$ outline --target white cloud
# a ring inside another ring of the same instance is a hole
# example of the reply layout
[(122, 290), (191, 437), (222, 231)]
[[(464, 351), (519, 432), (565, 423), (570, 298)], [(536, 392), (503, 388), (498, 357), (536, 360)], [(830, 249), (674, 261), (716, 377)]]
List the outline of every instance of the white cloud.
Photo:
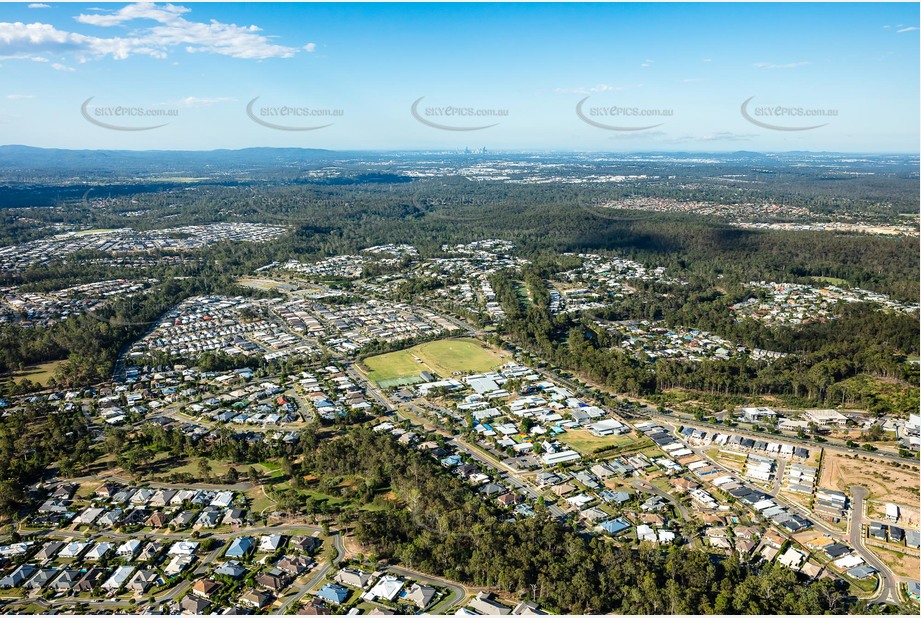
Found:
[(32, 9), (40, 9), (51, 8), (51, 6), (47, 4), (41, 3), (32, 3), (27, 5), (27, 8)]
[(640, 67), (644, 68), (648, 68), (654, 64), (653, 60), (646, 59), (643, 63), (640, 64)]
[(71, 52), (79, 57), (87, 55), (102, 55), (116, 52), (116, 48), (123, 45), (122, 39), (107, 40), (59, 30), (52, 25), (37, 22), (29, 24), (18, 22), (0, 22), (0, 53), (6, 52), (3, 57), (25, 59), (35, 59), (37, 54), (50, 54), (58, 56)]
[(7, 99), (14, 100), (29, 99), (34, 98), (33, 95), (15, 94), (11, 94), (6, 96)]
[[(289, 58), (296, 54), (297, 49), (271, 43), (271, 37), (260, 34), (261, 29), (255, 25), (245, 26), (226, 24), (213, 20), (208, 23), (191, 21), (182, 17), (192, 9), (171, 4), (159, 5), (152, 3), (139, 3), (126, 6), (113, 13), (92, 15), (82, 14), (76, 17), (77, 22), (102, 27), (118, 26), (135, 20), (155, 21), (159, 24), (138, 32), (134, 44), (134, 53), (165, 56), (169, 48), (182, 46), (189, 53), (213, 53), (242, 59)], [(150, 53), (154, 49), (158, 54)]]
[(581, 87), (559, 88), (554, 89), (554, 93), (559, 94), (594, 94), (608, 92), (619, 92), (633, 88), (639, 87), (639, 85), (621, 85), (599, 84), (592, 87)]
[(698, 143), (721, 142), (748, 142), (758, 136), (756, 134), (738, 133), (726, 131), (718, 131), (712, 133), (697, 135), (687, 134), (675, 137), (671, 141), (675, 143)]
[(52, 68), (59, 71), (68, 72), (74, 72), (75, 70), (74, 68), (60, 63), (52, 63)]
[(809, 62), (805, 61), (796, 62), (783, 64), (767, 63), (763, 62), (753, 64), (754, 68), (773, 69), (791, 69), (796, 68), (810, 64)]
[(896, 33), (901, 33), (920, 30), (919, 29), (919, 27), (913, 26), (912, 27), (908, 27), (902, 28), (897, 30)]
[(189, 53), (208, 53), (244, 59), (289, 58), (295, 55), (299, 49), (274, 43), (271, 36), (262, 34), (260, 28), (254, 25), (242, 26), (211, 20), (207, 23), (188, 20), (184, 17), (191, 9), (170, 4), (139, 3), (125, 6), (114, 12), (106, 11), (95, 14), (80, 14), (75, 18), (78, 23), (101, 28), (132, 25), (138, 27), (129, 31), (127, 36), (102, 37), (61, 30), (50, 24), (40, 23), (0, 22), (0, 57), (17, 58), (26, 55), (48, 54), (53, 55), (72, 54), (81, 62), (108, 56), (121, 60), (136, 54), (165, 59), (174, 49), (182, 49)]
[(643, 140), (647, 141), (660, 142), (667, 141), (669, 134), (663, 131), (653, 131), (624, 132), (618, 132), (608, 137), (609, 140), (616, 141), (639, 141)]
[(162, 5), (146, 2), (127, 5), (112, 13), (94, 15), (80, 14), (74, 19), (78, 22), (95, 26), (108, 27), (122, 24), (135, 19), (148, 19), (163, 23), (175, 23), (181, 14), (190, 13), (191, 9), (170, 4)]
[(756, 136), (753, 134), (742, 134), (724, 131), (721, 131), (702, 136), (698, 139), (705, 142), (718, 141), (749, 141)]
[(237, 99), (230, 97), (220, 97), (206, 98), (190, 96), (181, 100), (179, 104), (184, 107), (205, 107), (220, 103), (235, 101)]
[(316, 47), (316, 43), (310, 42), (303, 47), (303, 49), (309, 53), (311, 53), (315, 51)]
[(49, 62), (49, 60), (42, 56), (34, 56), (27, 53), (15, 53), (8, 55), (0, 55), (0, 60), (26, 60), (36, 62)]

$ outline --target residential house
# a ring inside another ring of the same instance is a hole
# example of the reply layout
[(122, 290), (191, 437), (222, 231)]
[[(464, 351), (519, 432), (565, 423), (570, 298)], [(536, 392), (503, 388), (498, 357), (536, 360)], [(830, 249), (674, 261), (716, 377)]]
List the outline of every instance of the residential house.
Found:
[(168, 551), (168, 555), (186, 555), (190, 556), (194, 555), (198, 548), (199, 544), (198, 542), (186, 541), (178, 541), (173, 544)]
[(425, 610), (429, 605), (436, 594), (436, 589), (430, 586), (414, 583), (407, 591), (403, 598), (407, 601), (414, 603), (420, 610)]
[(789, 547), (785, 553), (777, 557), (777, 562), (795, 571), (798, 570), (806, 558), (806, 554), (799, 550), (793, 547)]
[(253, 547), (254, 543), (252, 537), (241, 537), (235, 538), (225, 553), (225, 556), (229, 558), (243, 558)]
[(95, 497), (101, 500), (112, 500), (117, 493), (123, 488), (115, 483), (107, 482), (96, 489), (94, 493)]
[(164, 528), (169, 524), (171, 517), (162, 511), (155, 511), (148, 519), (145, 523), (146, 525), (156, 529)]
[(223, 491), (217, 493), (211, 501), (210, 506), (222, 509), (229, 507), (233, 502), (233, 492), (229, 491)]
[(245, 605), (257, 609), (261, 609), (269, 604), (273, 599), (272, 595), (264, 592), (254, 590), (250, 590), (239, 597), (240, 602)]
[(379, 579), (371, 589), (361, 597), (368, 600), (373, 600), (381, 598), (391, 601), (395, 599), (402, 589), (405, 583), (403, 579), (390, 575), (384, 575)]
[(230, 560), (221, 565), (219, 568), (215, 570), (215, 574), (223, 575), (235, 580), (244, 577), (248, 571), (240, 562), (234, 560)]
[(157, 558), (165, 547), (165, 544), (155, 541), (151, 541), (144, 546), (138, 558), (139, 562), (149, 562)]
[(276, 564), (276, 568), (282, 571), (288, 575), (294, 577), (298, 576), (309, 568), (311, 564), (311, 560), (302, 556), (294, 556), (286, 555), (279, 560)]
[(466, 606), (482, 615), (507, 615), (511, 614), (512, 608), (493, 600), (493, 594), (486, 592), (479, 592)]
[(168, 577), (173, 577), (179, 575), (189, 567), (194, 562), (195, 557), (191, 555), (174, 555), (169, 562), (163, 569), (163, 573)]
[(871, 522), (869, 528), (869, 533), (870, 537), (883, 541), (887, 541), (887, 530), (888, 526), (877, 522)]
[(191, 592), (192, 594), (207, 600), (222, 587), (222, 584), (213, 580), (205, 578), (197, 581), (193, 584)]
[(51, 583), (50, 587), (55, 590), (60, 591), (69, 591), (74, 587), (82, 575), (81, 571), (73, 569), (65, 569), (60, 571), (60, 575)]
[(33, 557), (36, 561), (43, 562), (47, 561), (53, 558), (64, 545), (64, 542), (60, 541), (49, 541), (43, 545), (41, 549)]
[(91, 507), (86, 509), (74, 519), (74, 523), (81, 525), (92, 525), (103, 512), (104, 508)]
[(276, 592), (281, 590), (287, 586), (288, 580), (287, 574), (279, 569), (274, 568), (266, 572), (259, 574), (255, 579), (256, 583), (265, 588)]
[(312, 554), (322, 545), (321, 539), (311, 536), (298, 536), (292, 538), (289, 544), (289, 550), (295, 550), (303, 553)]
[(105, 512), (96, 521), (96, 525), (102, 528), (110, 528), (117, 525), (121, 521), (123, 513), (122, 509), (118, 508), (113, 509)]
[(57, 575), (58, 571), (56, 568), (41, 568), (24, 585), (24, 588), (33, 589), (39, 589), (43, 588)]
[(606, 521), (599, 524), (600, 528), (612, 535), (615, 535), (630, 528), (631, 524), (625, 520), (620, 518)]
[(536, 603), (532, 601), (521, 601), (512, 611), (512, 615), (547, 615), (547, 612), (541, 611)]
[(506, 493), (501, 495), (497, 498), (497, 502), (504, 507), (510, 507), (515, 505), (522, 501), (522, 498), (519, 494), (511, 492)]
[(182, 511), (172, 519), (169, 525), (176, 529), (183, 529), (189, 526), (196, 516), (195, 511)]
[(132, 505), (139, 506), (147, 505), (150, 500), (155, 494), (156, 490), (145, 488), (141, 488), (134, 492), (129, 501)]
[(241, 526), (245, 523), (244, 517), (246, 512), (242, 509), (235, 509), (229, 509), (225, 514), (222, 520), (222, 525)]
[(108, 542), (100, 542), (94, 546), (86, 553), (85, 558), (88, 561), (98, 561), (104, 558), (109, 553), (115, 549), (115, 544)]
[(160, 489), (151, 498), (148, 503), (149, 506), (154, 507), (164, 507), (168, 505), (173, 497), (178, 493), (177, 490), (165, 489)]
[(137, 508), (129, 512), (121, 522), (123, 526), (137, 526), (145, 524), (150, 515), (150, 512), (142, 508)]
[(104, 570), (98, 567), (91, 567), (81, 579), (73, 586), (73, 590), (78, 593), (92, 591), (104, 577), (106, 573)]
[(349, 590), (339, 585), (326, 583), (316, 594), (317, 597), (327, 602), (338, 605), (343, 603), (348, 598)]
[(92, 544), (91, 542), (73, 541), (69, 543), (59, 552), (58, 557), (68, 559), (75, 559), (81, 556)]
[(211, 604), (210, 602), (202, 598), (197, 597), (190, 594), (184, 597), (180, 602), (180, 610), (182, 615), (201, 615), (206, 613)]
[(266, 553), (275, 553), (280, 548), (284, 541), (284, 537), (279, 534), (264, 535), (260, 539), (258, 551)]
[(126, 584), (126, 588), (135, 592), (144, 593), (159, 580), (159, 575), (156, 570), (148, 569), (138, 569)]
[(140, 549), (141, 547), (141, 541), (138, 539), (130, 539), (118, 547), (116, 551), (116, 555), (130, 559), (133, 559)]
[(201, 512), (193, 527), (196, 528), (213, 528), (217, 526), (221, 518), (221, 511), (216, 509), (208, 508)]
[[(317, 597), (313, 597), (296, 613), (299, 615), (328, 615), (332, 614), (329, 607), (324, 601)], [(368, 613), (372, 616), (377, 609), (377, 608)], [(387, 611), (391, 614), (394, 612)]]
[(126, 584), (129, 578), (135, 570), (135, 567), (131, 566), (118, 566), (111, 576), (102, 584), (102, 589), (112, 592), (116, 591)]
[(340, 569), (335, 578), (338, 583), (360, 589), (364, 589), (370, 579), (370, 574), (364, 572), (360, 570), (346, 568)]

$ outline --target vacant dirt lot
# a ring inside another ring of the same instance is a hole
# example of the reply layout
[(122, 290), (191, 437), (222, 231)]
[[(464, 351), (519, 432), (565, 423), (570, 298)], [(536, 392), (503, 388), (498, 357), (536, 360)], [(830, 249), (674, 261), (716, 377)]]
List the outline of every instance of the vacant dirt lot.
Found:
[[(900, 508), (900, 516), (897, 524), (903, 527), (918, 528), (919, 524), (919, 510), (916, 508), (907, 508), (904, 504)], [(886, 521), (886, 514), (885, 501), (868, 501), (868, 516), (872, 519), (879, 521)]]
[(857, 459), (841, 454), (826, 451), (822, 467), (820, 482), (821, 487), (846, 491), (848, 486), (855, 484), (865, 486), (870, 492), (869, 499), (887, 501), (907, 505), (917, 505), (919, 490), (919, 479), (917, 467), (897, 467), (892, 463), (866, 459), (861, 456)]
[(919, 557), (896, 551), (885, 550), (876, 546), (870, 546), (869, 549), (889, 566), (897, 576), (911, 578), (917, 578), (921, 562)]

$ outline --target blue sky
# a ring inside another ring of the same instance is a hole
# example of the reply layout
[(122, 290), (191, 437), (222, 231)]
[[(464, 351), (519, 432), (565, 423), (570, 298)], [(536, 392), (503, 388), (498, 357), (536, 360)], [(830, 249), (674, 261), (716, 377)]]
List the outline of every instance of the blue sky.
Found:
[[(646, 150), (919, 152), (919, 7), (918, 3), (764, 4), (225, 4), (221, 3), (63, 4), (0, 4), (0, 143), (68, 148), (197, 149), (288, 146), (340, 149), (453, 149), (484, 146), (491, 150), (638, 151)], [(172, 113), (168, 117), (113, 115), (126, 106), (145, 114)], [(278, 115), (292, 107), (302, 114)], [(113, 130), (157, 126), (149, 130)], [(280, 130), (324, 126), (314, 130)]]

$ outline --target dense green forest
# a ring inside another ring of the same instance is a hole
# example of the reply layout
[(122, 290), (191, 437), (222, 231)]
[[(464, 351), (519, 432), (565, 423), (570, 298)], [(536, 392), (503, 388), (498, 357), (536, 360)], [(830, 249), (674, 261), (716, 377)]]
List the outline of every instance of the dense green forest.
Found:
[[(295, 184), (247, 186), (198, 185), (137, 195), (123, 205), (103, 208), (81, 202), (70, 202), (65, 209), (23, 209), (4, 211), (8, 217), (17, 212), (50, 223), (70, 223), (103, 228), (130, 226), (137, 229), (164, 228), (162, 216), (169, 216), (170, 226), (217, 221), (251, 221), (294, 226), (294, 233), (288, 238), (259, 247), (231, 247), (231, 257), (253, 259), (254, 263), (296, 256), (344, 254), (373, 244), (404, 242), (417, 246), (424, 255), (438, 255), (441, 245), (495, 237), (516, 241), (524, 258), (550, 249), (555, 252), (609, 250), (643, 262), (654, 263), (712, 280), (721, 274), (727, 283), (774, 279), (791, 280), (813, 276), (833, 277), (905, 300), (918, 300), (917, 240), (913, 238), (739, 229), (715, 218), (676, 214), (617, 211), (590, 207), (604, 197), (613, 198), (629, 190), (617, 184), (586, 188), (580, 185), (517, 185), (475, 182), (458, 178), (400, 183), (341, 184)], [(119, 211), (147, 211), (146, 216), (126, 218)], [(719, 200), (720, 189), (712, 189), (712, 195), (698, 197)]]
[(26, 499), (26, 487), (43, 477), (49, 467), (55, 466), (68, 473), (78, 470), (95, 459), (98, 454), (92, 448), (90, 433), (86, 417), (80, 412), (64, 413), (51, 406), (42, 405), (14, 414), (4, 414), (0, 419), (0, 515), (14, 514)]
[[(693, 285), (670, 290), (668, 296), (638, 295), (582, 316), (550, 316), (543, 279), (548, 273), (535, 267), (525, 270), (524, 279), (536, 301), (524, 309), (515, 290), (516, 275), (501, 272), (490, 279), (507, 316), (501, 330), (511, 339), (558, 365), (577, 371), (616, 392), (650, 396), (668, 389), (679, 388), (725, 395), (789, 395), (806, 405), (860, 404), (877, 413), (893, 413), (906, 416), (918, 407), (918, 365), (906, 362), (906, 357), (918, 354), (918, 316), (889, 313), (856, 306), (844, 307), (839, 320), (810, 324), (800, 328), (765, 326), (753, 320), (736, 321), (726, 307), (740, 298)], [(771, 361), (750, 358), (696, 362), (661, 360), (651, 365), (616, 347), (611, 335), (593, 323), (594, 316), (614, 320), (637, 319), (663, 319), (669, 324), (709, 330), (743, 345), (787, 353), (786, 357)], [(904, 384), (908, 395), (896, 401), (878, 399), (872, 389), (846, 389), (840, 384), (853, 377), (867, 375)]]

